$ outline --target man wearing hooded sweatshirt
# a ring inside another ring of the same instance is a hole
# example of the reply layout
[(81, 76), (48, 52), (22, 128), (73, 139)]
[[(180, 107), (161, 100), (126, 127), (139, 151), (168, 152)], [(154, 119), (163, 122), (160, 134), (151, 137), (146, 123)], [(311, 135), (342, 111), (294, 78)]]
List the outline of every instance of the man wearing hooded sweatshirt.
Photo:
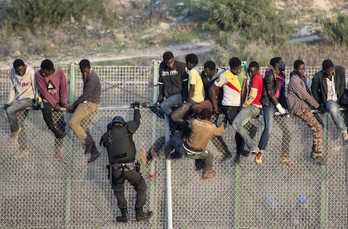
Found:
[[(60, 110), (60, 103), (64, 108), (68, 108), (67, 101), (68, 96), (68, 92), (65, 74), (62, 68), (55, 68), (53, 63), (50, 59), (45, 59), (41, 64), (41, 70), (36, 73), (36, 80), (41, 99), (41, 107), (44, 119), (49, 129), (54, 133), (55, 137), (55, 151), (54, 160), (59, 162), (68, 163), (68, 162), (60, 156), (60, 150), (63, 143), (63, 139), (66, 135), (65, 130), (65, 123), (63, 114)], [(56, 120), (56, 125), (54, 124), (54, 120)], [(54, 112), (51, 110), (54, 109)]]
[(264, 120), (264, 130), (260, 139), (258, 146), (258, 148), (249, 155), (248, 159), (251, 160), (255, 157), (255, 154), (257, 154), (256, 163), (261, 164), (262, 162), (262, 155), (266, 150), (270, 135), (272, 131), (273, 121), (276, 110), (282, 115), (275, 119), (282, 131), (281, 150), (281, 156), (278, 162), (291, 166), (294, 164), (289, 158), (289, 149), (291, 137), (290, 127), (289, 129), (288, 123), (285, 119), (286, 110), (288, 107), (285, 94), (285, 75), (283, 71), (285, 71), (285, 65), (281, 57), (273, 57), (270, 62), (270, 66), (266, 70), (264, 79), (262, 97), (261, 101), (262, 105), (262, 113)]
[(10, 87), (8, 103), (4, 104), (4, 108), (8, 117), (12, 134), (9, 141), (13, 141), (19, 138), (19, 142), (21, 154), (15, 158), (19, 159), (29, 154), (29, 152), (26, 148), (26, 137), (24, 132), (20, 135), (22, 128), (19, 126), (17, 118), (17, 112), (24, 111), (24, 118), (26, 118), (28, 109), (32, 107), (37, 110), (38, 109), (36, 100), (38, 96), (38, 92), (35, 79), (35, 71), (21, 59), (16, 59), (14, 62), (10, 72), (11, 79), (10, 80)]
[(159, 83), (158, 81), (159, 88), (159, 92), (158, 99), (156, 104), (160, 104), (161, 110), (169, 117), (173, 110), (172, 109), (173, 106), (180, 104), (187, 99), (187, 85), (188, 81), (186, 72), (185, 71), (185, 64), (181, 62), (174, 60), (174, 56), (173, 53), (168, 51), (163, 54), (163, 60), (160, 65), (159, 72)]

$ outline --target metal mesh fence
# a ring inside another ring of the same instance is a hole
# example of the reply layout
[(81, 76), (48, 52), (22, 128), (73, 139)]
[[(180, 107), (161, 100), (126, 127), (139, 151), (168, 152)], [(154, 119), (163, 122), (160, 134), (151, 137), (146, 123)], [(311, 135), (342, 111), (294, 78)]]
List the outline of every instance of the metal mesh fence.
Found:
[[(291, 130), (285, 134), (276, 121), (261, 165), (241, 159), (246, 168), (240, 168), (231, 160), (222, 161), (214, 160), (214, 168), (217, 172), (216, 178), (205, 181), (201, 181), (202, 171), (195, 171), (194, 160), (184, 157), (171, 160), (171, 181), (166, 180), (166, 161), (159, 159), (146, 166), (142, 166), (141, 171), (147, 184), (147, 198), (145, 210), (153, 210), (154, 216), (151, 220), (139, 223), (135, 222), (135, 191), (129, 183), (125, 182), (125, 191), (132, 222), (127, 224), (117, 224), (116, 228), (167, 228), (167, 182), (171, 182), (173, 218), (173, 228), (348, 228), (347, 175), (347, 148), (330, 116), (325, 113), (322, 117), (326, 126), (323, 135), (323, 152), (328, 158), (327, 166), (320, 166), (310, 159), (313, 135), (309, 127), (300, 119), (294, 116), (288, 117), (275, 116), (275, 119), (288, 124)], [(9, 142), (10, 128), (5, 111), (0, 109), (0, 143), (1, 147), (0, 162), (0, 228), (115, 228), (114, 219), (120, 212), (117, 206), (116, 200), (108, 180), (105, 166), (109, 163), (105, 148), (96, 146), (101, 155), (94, 163), (87, 164), (88, 157), (83, 154), (85, 148), (67, 125), (65, 129), (68, 134), (64, 139), (59, 154), (70, 163), (66, 164), (53, 160), (56, 150), (54, 134), (47, 128), (40, 111), (29, 110), (18, 114), (18, 120), (23, 129), (17, 142)], [(104, 82), (103, 90), (110, 86), (110, 91), (103, 92), (103, 105), (128, 105), (135, 100), (152, 101), (153, 88), (151, 87), (153, 70), (150, 66), (141, 73), (140, 67), (94, 67)], [(144, 148), (148, 154), (154, 145), (158, 148), (164, 143), (165, 122), (147, 109), (141, 109), (141, 126), (133, 137), (138, 151)], [(90, 132), (97, 143), (106, 129), (107, 125), (115, 115), (122, 115), (128, 120), (133, 119), (133, 111), (123, 106), (103, 106), (93, 117), (89, 126)], [(290, 140), (290, 157), (296, 164), (291, 167), (278, 163), (281, 149), (281, 141), (286, 138)], [(235, 155), (235, 132), (229, 124), (222, 136), (229, 150)], [(1, 103), (7, 102), (9, 72), (1, 72)], [(260, 116), (250, 121), (257, 129), (254, 141), (258, 142), (263, 130), (263, 118)], [(54, 113), (55, 122), (59, 122), (61, 115), (67, 124), (71, 115), (63, 111)], [(79, 78), (80, 74), (76, 71), (75, 98), (82, 92), (82, 83)], [(222, 153), (210, 142), (208, 148), (216, 158)], [(303, 195), (307, 197), (306, 208), (300, 208), (298, 198)], [(123, 90), (112, 86), (126, 81), (130, 84)], [(30, 154), (20, 159), (14, 158), (27, 150)], [(69, 67), (64, 68), (69, 79)], [(347, 119), (343, 110), (341, 117)], [(218, 123), (224, 118), (221, 114)]]

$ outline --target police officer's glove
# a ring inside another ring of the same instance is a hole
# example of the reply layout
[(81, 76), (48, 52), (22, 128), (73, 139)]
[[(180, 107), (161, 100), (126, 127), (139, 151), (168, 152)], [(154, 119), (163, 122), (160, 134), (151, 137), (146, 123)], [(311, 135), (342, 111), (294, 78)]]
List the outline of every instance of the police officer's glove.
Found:
[(132, 109), (136, 108), (139, 108), (140, 106), (140, 102), (135, 102), (130, 105), (134, 108)]
[(318, 111), (320, 114), (324, 114), (326, 111), (326, 107), (323, 103), (323, 105), (321, 105), (318, 107)]

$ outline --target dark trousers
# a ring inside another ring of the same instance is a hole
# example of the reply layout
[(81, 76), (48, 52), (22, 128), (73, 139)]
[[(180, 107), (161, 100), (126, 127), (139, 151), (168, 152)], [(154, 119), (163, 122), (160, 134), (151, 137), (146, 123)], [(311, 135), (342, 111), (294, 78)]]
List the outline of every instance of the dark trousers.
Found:
[[(63, 131), (64, 133), (66, 124), (64, 120), (63, 112), (55, 112), (57, 111), (52, 112), (53, 106), (49, 103), (43, 102), (43, 105), (42, 112), (44, 120), (48, 127), (54, 134), (56, 130)], [(53, 121), (56, 120), (55, 122)]]
[(127, 180), (133, 186), (137, 193), (136, 196), (136, 200), (135, 209), (137, 209), (141, 208), (145, 205), (146, 197), (146, 193), (147, 187), (145, 181), (140, 172), (138, 172), (134, 169), (130, 171), (126, 171), (122, 172), (122, 168), (117, 170), (113, 168), (112, 169), (112, 187), (118, 203), (118, 207), (121, 209), (127, 207), (127, 201), (125, 197), (124, 190), (124, 181)]
[[(238, 106), (222, 106), (222, 110), (230, 124), (231, 126), (234, 119), (238, 113), (238, 111), (240, 107)], [(238, 132), (236, 132), (235, 137), (237, 151), (243, 149), (245, 144), (243, 139)]]

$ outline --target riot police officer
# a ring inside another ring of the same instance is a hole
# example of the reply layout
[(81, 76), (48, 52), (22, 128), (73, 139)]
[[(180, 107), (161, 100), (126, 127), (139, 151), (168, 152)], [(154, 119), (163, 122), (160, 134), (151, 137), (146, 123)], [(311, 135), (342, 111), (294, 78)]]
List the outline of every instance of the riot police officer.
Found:
[(139, 109), (140, 103), (136, 102), (131, 105), (134, 110), (134, 120), (127, 123), (122, 116), (115, 116), (112, 121), (107, 127), (108, 131), (101, 137), (100, 145), (103, 144), (107, 149), (110, 165), (109, 170), (113, 189), (122, 215), (116, 217), (116, 221), (126, 223), (129, 221), (129, 217), (127, 207), (127, 202), (124, 193), (124, 184), (125, 178), (133, 186), (137, 193), (135, 208), (137, 221), (143, 221), (149, 219), (154, 214), (150, 211), (146, 213), (142, 211), (145, 204), (146, 198), (146, 191), (147, 187), (145, 181), (140, 172), (140, 165), (134, 162), (135, 160), (136, 148), (132, 137), (140, 125), (140, 113)]

